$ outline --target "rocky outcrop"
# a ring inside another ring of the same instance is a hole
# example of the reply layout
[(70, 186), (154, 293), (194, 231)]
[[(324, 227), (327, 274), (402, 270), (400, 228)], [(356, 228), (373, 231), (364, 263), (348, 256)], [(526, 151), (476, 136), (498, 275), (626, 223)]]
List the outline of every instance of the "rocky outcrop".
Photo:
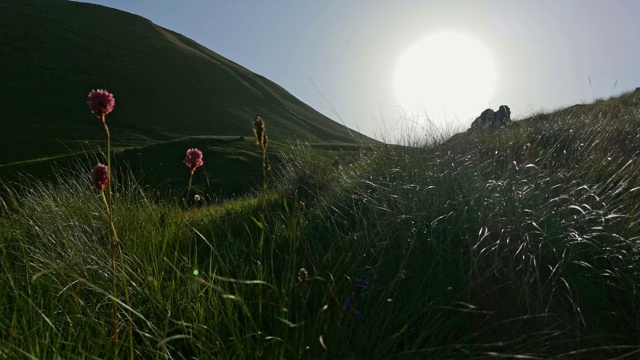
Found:
[(493, 111), (492, 109), (487, 109), (481, 113), (481, 115), (475, 119), (471, 125), (470, 130), (475, 129), (495, 129), (504, 127), (511, 123), (510, 114), (510, 108), (505, 105), (501, 105), (497, 111)]

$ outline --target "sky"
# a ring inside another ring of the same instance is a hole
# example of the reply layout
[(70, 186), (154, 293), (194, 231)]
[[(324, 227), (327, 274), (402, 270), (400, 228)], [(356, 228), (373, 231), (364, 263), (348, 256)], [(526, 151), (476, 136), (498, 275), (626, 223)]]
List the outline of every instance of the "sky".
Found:
[(298, 98), (325, 115), (354, 129), (382, 140), (391, 141), (407, 132), (436, 131), (450, 133), (465, 130), (484, 109), (508, 105), (513, 119), (520, 119), (532, 114), (609, 97), (640, 87), (640, 1), (630, 0), (441, 0), (118, 0), (83, 0), (136, 14), (190, 38), (219, 54), (277, 83)]

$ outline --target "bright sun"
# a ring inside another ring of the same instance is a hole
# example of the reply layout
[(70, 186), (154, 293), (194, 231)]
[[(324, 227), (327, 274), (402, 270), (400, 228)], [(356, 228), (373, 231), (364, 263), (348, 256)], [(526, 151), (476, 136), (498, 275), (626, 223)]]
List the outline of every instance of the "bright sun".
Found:
[(479, 109), (486, 108), (493, 95), (496, 82), (496, 70), (493, 58), (487, 49), (480, 43), (471, 37), (458, 33), (438, 33), (420, 40), (402, 54), (397, 64), (394, 76), (394, 87), (396, 94), (403, 105), (408, 106), (418, 106), (429, 111), (439, 111), (445, 109), (448, 113), (463, 115), (470, 114)]

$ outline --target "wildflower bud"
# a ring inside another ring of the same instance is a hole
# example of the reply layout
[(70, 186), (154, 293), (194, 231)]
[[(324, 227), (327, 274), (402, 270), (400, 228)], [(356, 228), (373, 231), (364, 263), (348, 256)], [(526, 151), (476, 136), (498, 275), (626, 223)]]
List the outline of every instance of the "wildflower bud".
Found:
[(104, 121), (104, 117), (113, 110), (115, 104), (115, 100), (112, 94), (105, 90), (99, 89), (97, 90), (92, 90), (88, 95), (88, 99), (87, 103), (91, 111), (95, 116)]
[(353, 306), (354, 300), (352, 295), (348, 295), (344, 300), (342, 305), (342, 309), (345, 313), (346, 312), (350, 311)]
[(301, 283), (305, 283), (308, 278), (308, 273), (306, 269), (301, 267), (298, 273), (298, 279)]
[(98, 163), (92, 171), (91, 175), (92, 181), (91, 183), (94, 188), (98, 190), (104, 190), (109, 183), (109, 171), (108, 167), (103, 164)]

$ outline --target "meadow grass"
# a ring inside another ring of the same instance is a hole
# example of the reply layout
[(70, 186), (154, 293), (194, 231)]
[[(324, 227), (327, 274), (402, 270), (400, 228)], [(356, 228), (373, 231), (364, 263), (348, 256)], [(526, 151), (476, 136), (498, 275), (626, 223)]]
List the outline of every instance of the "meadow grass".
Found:
[[(368, 358), (420, 359), (477, 357), (566, 358), (611, 358), (640, 353), (640, 272), (640, 163), (640, 97), (631, 93), (596, 103), (532, 116), (502, 130), (459, 134), (448, 140), (408, 146), (375, 145), (346, 157), (321, 156), (312, 145), (294, 144), (281, 152), (266, 193), (238, 197), (215, 205), (185, 207), (181, 200), (161, 196), (125, 174), (114, 179), (113, 219), (122, 243), (133, 321), (133, 340), (136, 358), (213, 358), (224, 359), (271, 358), (345, 359)], [(2, 185), (0, 209), (0, 358), (108, 358), (113, 356), (112, 306), (109, 229), (106, 213), (90, 183), (87, 168), (58, 172), (55, 181), (28, 179)], [(124, 298), (118, 297), (121, 355), (127, 347), (127, 310)]]

